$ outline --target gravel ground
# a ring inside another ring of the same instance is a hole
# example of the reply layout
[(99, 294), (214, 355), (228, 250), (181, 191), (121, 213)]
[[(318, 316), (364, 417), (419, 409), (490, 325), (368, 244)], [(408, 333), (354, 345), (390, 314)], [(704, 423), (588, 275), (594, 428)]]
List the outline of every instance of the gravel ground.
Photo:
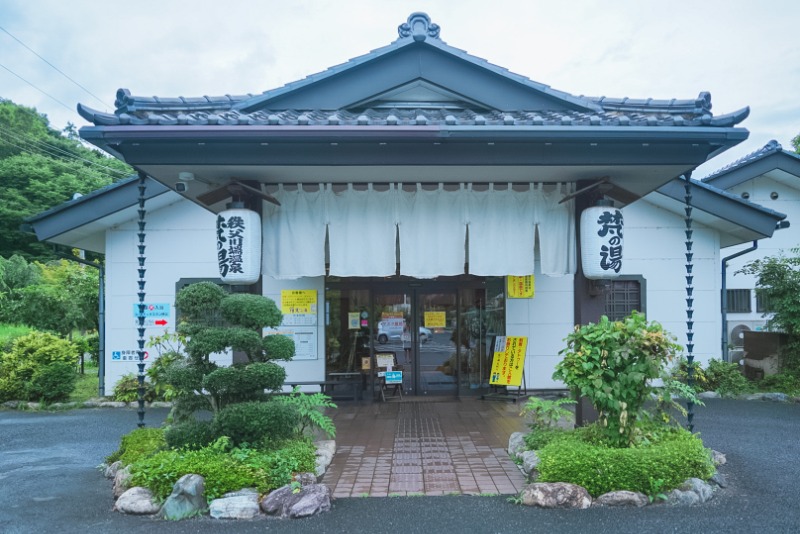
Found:
[[(731, 484), (708, 503), (693, 507), (652, 506), (641, 509), (592, 509), (581, 511), (539, 510), (511, 504), (501, 497), (403, 497), (336, 499), (330, 513), (308, 519), (288, 521), (265, 519), (242, 522), (227, 522), (203, 518), (174, 523), (112, 513), (111, 485), (95, 467), (118, 445), (120, 436), (136, 427), (137, 415), (131, 409), (86, 409), (55, 413), (0, 411), (0, 533), (66, 533), (145, 532), (183, 533), (227, 532), (358, 533), (363, 532), (432, 533), (583, 532), (650, 533), (682, 532), (771, 533), (800, 531), (800, 511), (796, 495), (800, 485), (800, 405), (754, 401), (708, 400), (706, 407), (697, 408), (695, 423), (707, 446), (727, 454), (728, 464), (720, 468)], [(147, 413), (147, 424), (158, 425), (166, 415), (165, 409), (152, 409)]]

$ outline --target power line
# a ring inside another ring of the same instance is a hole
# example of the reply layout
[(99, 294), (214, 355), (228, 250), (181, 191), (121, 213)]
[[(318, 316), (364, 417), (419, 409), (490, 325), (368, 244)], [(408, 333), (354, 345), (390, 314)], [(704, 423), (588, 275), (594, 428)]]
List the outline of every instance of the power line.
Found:
[(40, 59), (74, 84), (90, 95), (107, 108), (111, 108), (105, 102), (79, 83), (62, 71), (23, 42), (20, 39), (13, 35), (0, 25), (0, 29)]
[[(82, 162), (97, 168), (93, 169), (97, 172), (109, 178), (113, 181), (128, 176), (128, 172), (123, 171), (106, 166), (81, 157), (64, 150), (59, 147), (52, 145), (14, 133), (0, 126), (0, 133), (6, 136), (5, 142), (12, 146), (29, 153), (35, 153), (48, 156), (56, 161), (65, 160), (71, 160), (74, 162)], [(99, 169), (111, 172), (118, 176), (115, 177)]]
[(10, 73), (29, 85), (43, 94), (61, 105), (73, 113), (77, 113), (76, 110), (70, 107), (61, 101), (46, 92), (37, 86), (27, 80), (1, 63), (0, 62), (0, 66)]

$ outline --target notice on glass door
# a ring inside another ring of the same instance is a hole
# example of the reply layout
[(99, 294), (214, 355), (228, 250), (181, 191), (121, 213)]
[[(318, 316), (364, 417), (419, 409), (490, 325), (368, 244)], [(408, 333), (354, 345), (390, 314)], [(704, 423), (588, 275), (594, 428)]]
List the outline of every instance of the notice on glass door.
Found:
[(424, 314), (424, 328), (446, 328), (446, 312), (442, 311), (425, 311)]

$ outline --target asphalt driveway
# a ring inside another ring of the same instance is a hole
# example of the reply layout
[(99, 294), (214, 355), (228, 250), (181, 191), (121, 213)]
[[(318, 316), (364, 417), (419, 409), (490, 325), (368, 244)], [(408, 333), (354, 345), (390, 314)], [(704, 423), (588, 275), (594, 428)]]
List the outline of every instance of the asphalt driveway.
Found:
[[(88, 409), (57, 413), (0, 412), (0, 533), (14, 533), (195, 532), (242, 532), (343, 533), (380, 532), (415, 533), (620, 532), (643, 533), (686, 532), (767, 533), (800, 531), (800, 507), (797, 502), (800, 476), (800, 405), (750, 401), (709, 400), (705, 408), (697, 408), (696, 425), (707, 445), (727, 454), (728, 465), (721, 468), (732, 486), (705, 505), (686, 508), (657, 506), (640, 509), (591, 509), (583, 511), (540, 510), (513, 505), (501, 497), (401, 497), (336, 499), (331, 513), (303, 520), (285, 521), (269, 519), (246, 522), (226, 522), (204, 518), (175, 523), (112, 513), (111, 485), (95, 467), (117, 446), (120, 436), (136, 427), (136, 414), (134, 410)], [(158, 425), (166, 415), (166, 410), (150, 410), (147, 416), (148, 425)]]

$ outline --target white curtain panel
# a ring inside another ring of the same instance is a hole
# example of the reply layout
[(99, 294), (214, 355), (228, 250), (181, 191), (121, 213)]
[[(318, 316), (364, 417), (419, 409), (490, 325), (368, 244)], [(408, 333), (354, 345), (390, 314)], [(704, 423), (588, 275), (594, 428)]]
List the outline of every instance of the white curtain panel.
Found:
[(391, 276), (396, 273), (396, 191), (393, 187), (386, 191), (376, 191), (370, 183), (367, 190), (356, 190), (350, 183), (345, 191), (334, 193), (329, 187), (325, 192), (328, 215), (328, 228), (330, 275), (344, 277)]
[(523, 275), (533, 274), (535, 231), (533, 212), (534, 206), (530, 191), (526, 192), (513, 191), (510, 187), (500, 190), (491, 185), (487, 191), (469, 190), (467, 217), (469, 228), (469, 273), (482, 276)]
[(418, 183), (415, 191), (398, 191), (398, 222), (401, 274), (417, 278), (430, 278), (463, 274), (464, 270), (466, 234), (465, 214), (466, 192), (462, 189), (455, 191), (445, 191), (441, 183), (436, 190), (426, 190)]
[(264, 202), (262, 267), (265, 275), (281, 279), (321, 276), (325, 276), (325, 245), (327, 220), (326, 216), (324, 195), (321, 186), (315, 191), (304, 191), (301, 185), (294, 189), (286, 189), (282, 184), (274, 195), (281, 203), (280, 207)]
[(560, 204), (561, 199), (569, 192), (569, 186), (565, 184), (558, 185), (552, 189), (545, 191), (541, 184), (535, 184), (534, 188), (537, 205), (536, 212), (536, 223), (538, 228), (541, 267), (541, 273), (550, 276), (562, 276), (576, 273), (576, 254), (574, 208), (574, 199)]

